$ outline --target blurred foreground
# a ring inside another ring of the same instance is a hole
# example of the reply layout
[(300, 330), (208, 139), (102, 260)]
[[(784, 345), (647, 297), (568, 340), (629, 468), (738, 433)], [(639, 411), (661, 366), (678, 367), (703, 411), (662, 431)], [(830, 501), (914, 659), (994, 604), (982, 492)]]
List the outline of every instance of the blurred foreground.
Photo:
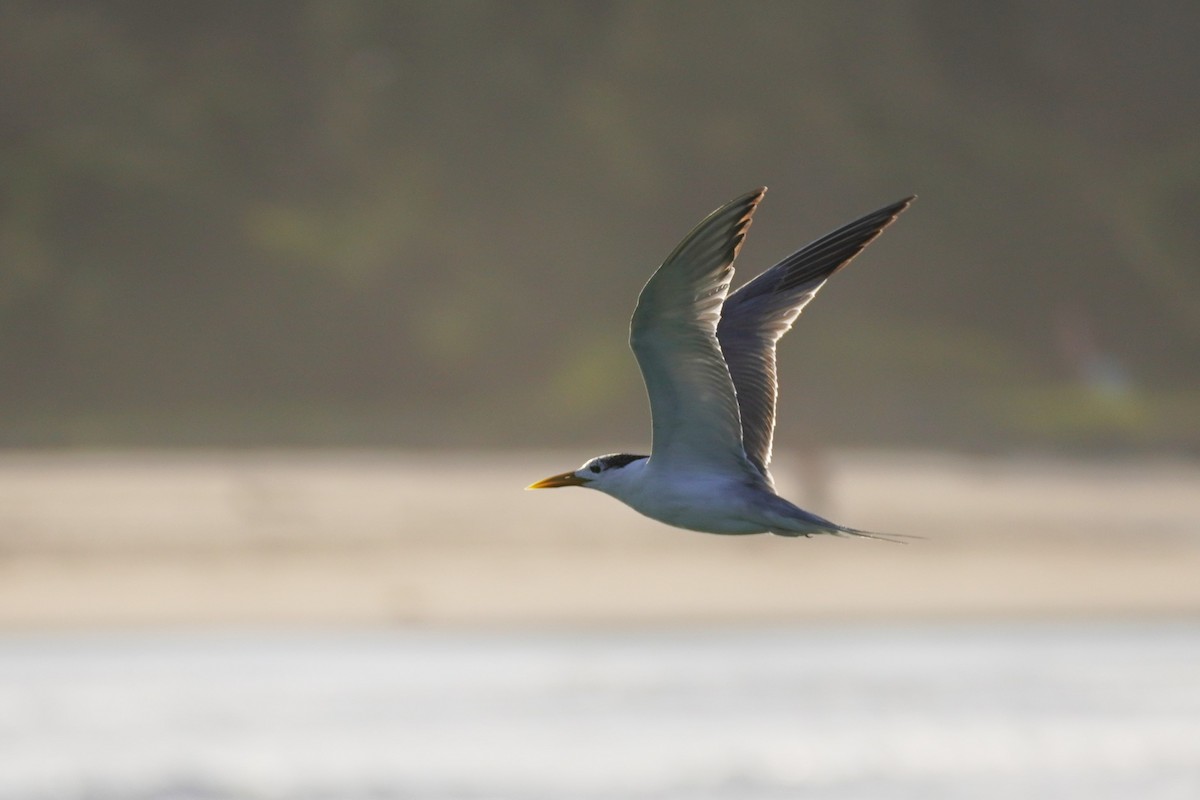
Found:
[(413, 630), (12, 635), (0, 637), (1, 800), (730, 800), (911, 800), (915, 798), (970, 798), (974, 800), (1190, 800), (1200, 795), (1200, 633), (1191, 623), (821, 624), (758, 628), (518, 631)]
[(1060, 615), (1194, 615), (1200, 612), (1200, 463), (1169, 460), (1091, 462), (1030, 458), (974, 458), (916, 453), (841, 453), (805, 465), (782, 458), (777, 477), (782, 494), (851, 526), (927, 537), (907, 545), (840, 539), (787, 540), (769, 536), (719, 537), (672, 529), (649, 521), (597, 492), (522, 492), (524, 484), (581, 462), (590, 449), (576, 453), (444, 454), (329, 452), (225, 453), (8, 453), (0, 459), (0, 627), (12, 629), (147, 625), (462, 623), (540, 624), (783, 621), (802, 619)]

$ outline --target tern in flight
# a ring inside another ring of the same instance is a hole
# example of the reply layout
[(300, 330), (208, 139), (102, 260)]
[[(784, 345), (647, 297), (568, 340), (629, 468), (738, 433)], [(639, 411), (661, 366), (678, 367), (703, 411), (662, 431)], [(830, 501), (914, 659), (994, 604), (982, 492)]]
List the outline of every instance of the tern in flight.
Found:
[(769, 469), (777, 398), (776, 344), (828, 278), (862, 250), (914, 200), (912, 196), (866, 215), (810, 243), (730, 294), (734, 263), (766, 188), (757, 189), (715, 210), (683, 239), (644, 286), (631, 321), (630, 343), (644, 378), (652, 415), (651, 455), (611, 454), (591, 458), (579, 468), (535, 482), (528, 489), (580, 486), (607, 493), (644, 515), (673, 526), (717, 534), (771, 533), (791, 537), (826, 534), (888, 539), (892, 536), (849, 528), (800, 508), (776, 494)]

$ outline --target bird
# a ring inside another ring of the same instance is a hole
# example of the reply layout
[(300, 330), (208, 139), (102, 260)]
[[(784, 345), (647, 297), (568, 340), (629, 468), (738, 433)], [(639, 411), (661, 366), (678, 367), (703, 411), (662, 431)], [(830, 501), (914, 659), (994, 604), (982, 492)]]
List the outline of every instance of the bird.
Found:
[(916, 199), (912, 195), (861, 217), (813, 241), (730, 293), (734, 264), (767, 187), (759, 187), (710, 212), (670, 253), (642, 289), (630, 324), (630, 344), (644, 379), (652, 417), (650, 455), (616, 453), (592, 457), (578, 468), (533, 482), (527, 490), (580, 486), (610, 495), (643, 515), (672, 526), (707, 533), (732, 535), (769, 533), (790, 538), (823, 534), (899, 541), (909, 537), (850, 528), (803, 509), (777, 494), (770, 470), (777, 404), (776, 345), (831, 275), (852, 260)]

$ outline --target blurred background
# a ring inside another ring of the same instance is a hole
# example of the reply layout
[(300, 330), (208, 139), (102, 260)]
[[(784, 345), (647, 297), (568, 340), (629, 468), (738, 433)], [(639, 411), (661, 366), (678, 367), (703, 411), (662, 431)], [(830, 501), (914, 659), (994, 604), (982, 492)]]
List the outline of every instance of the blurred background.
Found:
[(980, 8), (950, 2), (711, 5), (658, 3), (5, 3), (3, 130), (3, 435), (12, 445), (313, 444), (535, 447), (645, 436), (642, 389), (623, 334), (637, 291), (661, 258), (709, 210), (758, 184), (773, 187), (741, 259), (744, 273), (765, 267), (831, 228), (912, 192), (920, 202), (811, 308), (780, 364), (789, 402), (781, 433), (839, 445), (1158, 447), (1195, 452), (1200, 443), (1200, 274), (1195, 261), (1200, 197), (1197, 12), (1173, 3), (1090, 9), (1071, 3), (999, 3)]
[[(1200, 8), (1181, 3), (957, 2), (136, 2), (0, 3), (0, 798), (901, 798), (916, 797), (1191, 798), (1200, 794), (1200, 132)], [(771, 188), (738, 263), (743, 281), (826, 231), (913, 192), (921, 199), (812, 303), (781, 346), (777, 478), (782, 494), (851, 526), (925, 536), (913, 544), (708, 537), (662, 527), (593, 492), (520, 492), (520, 487), (602, 452), (645, 450), (650, 429), (643, 388), (625, 338), (637, 292), (661, 259), (711, 208), (764, 183)]]

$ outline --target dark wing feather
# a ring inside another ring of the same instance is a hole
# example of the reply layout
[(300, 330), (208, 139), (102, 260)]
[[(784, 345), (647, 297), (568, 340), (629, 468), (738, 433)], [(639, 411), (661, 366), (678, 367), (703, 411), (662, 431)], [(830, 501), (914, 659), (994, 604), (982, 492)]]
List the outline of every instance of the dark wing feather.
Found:
[(771, 456), (777, 394), (776, 361), (776, 342), (789, 330), (801, 311), (831, 275), (857, 255), (916, 198), (909, 197), (865, 216), (816, 240), (761, 274), (729, 296), (722, 310), (717, 335), (734, 385), (741, 418), (743, 446), (748, 459), (767, 477)]

